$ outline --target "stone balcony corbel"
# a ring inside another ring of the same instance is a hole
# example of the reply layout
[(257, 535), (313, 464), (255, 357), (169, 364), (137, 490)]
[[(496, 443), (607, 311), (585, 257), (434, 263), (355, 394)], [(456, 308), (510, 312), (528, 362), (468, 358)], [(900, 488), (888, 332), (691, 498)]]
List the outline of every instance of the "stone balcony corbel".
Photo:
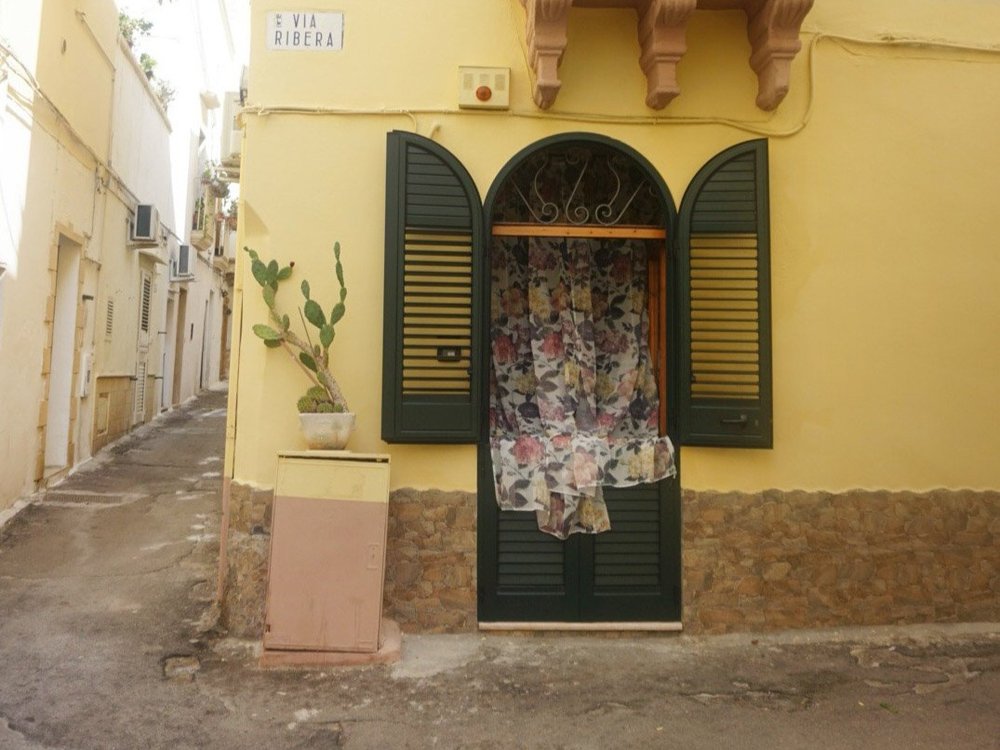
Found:
[(646, 105), (654, 109), (661, 109), (680, 93), (676, 75), (677, 65), (686, 50), (686, 27), (689, 18), (696, 8), (697, 0), (646, 0), (636, 8), (639, 16), (640, 65), (647, 79)]
[(527, 19), (527, 41), (531, 63), (535, 72), (534, 101), (541, 109), (546, 109), (552, 105), (561, 86), (557, 71), (568, 41), (567, 31), (568, 15), (573, 0), (520, 0), (526, 9)]
[(757, 106), (764, 110), (774, 110), (789, 91), (791, 63), (801, 48), (799, 34), (802, 22), (812, 7), (814, 0), (761, 0), (756, 3), (748, 2), (745, 8), (748, 19), (748, 35), (752, 49), (750, 64), (758, 78)]
[[(660, 110), (679, 93), (676, 77), (676, 66), (686, 50), (685, 35), (687, 21), (697, 5), (697, 0), (575, 0), (579, 7), (633, 7), (639, 15), (638, 33), (641, 49), (640, 64), (647, 79), (647, 105)], [(568, 42), (567, 27), (569, 10), (575, 4), (573, 0), (520, 0), (526, 11), (526, 35), (530, 58), (535, 75), (533, 98), (538, 107), (545, 109), (552, 105), (561, 87), (557, 71)]]

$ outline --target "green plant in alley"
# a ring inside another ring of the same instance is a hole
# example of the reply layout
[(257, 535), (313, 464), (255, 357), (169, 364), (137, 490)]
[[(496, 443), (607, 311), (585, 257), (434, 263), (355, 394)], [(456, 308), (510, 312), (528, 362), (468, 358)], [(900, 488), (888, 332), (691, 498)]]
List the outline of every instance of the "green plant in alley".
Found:
[(140, 17), (135, 17), (123, 12), (119, 12), (119, 30), (129, 47), (133, 47), (137, 39), (149, 35), (154, 23)]
[[(340, 255), (340, 245), (338, 241), (334, 245), (335, 273), (339, 286), (339, 299), (326, 314), (319, 302), (312, 298), (309, 282), (303, 279), (300, 288), (305, 302), (298, 310), (305, 336), (304, 338), (293, 332), (289, 315), (278, 310), (276, 299), (280, 284), (292, 277), (294, 262), (281, 268), (276, 260), (263, 261), (257, 252), (248, 247), (243, 248), (251, 260), (251, 273), (261, 288), (263, 299), (269, 310), (270, 324), (255, 324), (251, 330), (270, 348), (284, 348), (314, 385), (297, 402), (298, 411), (304, 413), (345, 412), (350, 411), (339, 385), (331, 373), (329, 351), (335, 338), (335, 326), (344, 317), (347, 292)], [(313, 341), (309, 327), (316, 329), (318, 343)]]
[(154, 90), (156, 95), (165, 110), (175, 97), (176, 91), (172, 85), (158, 78), (154, 83)]
[(202, 184), (207, 186), (212, 197), (216, 198), (227, 199), (229, 195), (230, 187), (216, 163), (209, 163), (204, 167), (201, 178)]
[(139, 61), (140, 66), (145, 73), (148, 79), (152, 79), (155, 74), (155, 69), (157, 65), (157, 61), (147, 53), (144, 52), (140, 54)]

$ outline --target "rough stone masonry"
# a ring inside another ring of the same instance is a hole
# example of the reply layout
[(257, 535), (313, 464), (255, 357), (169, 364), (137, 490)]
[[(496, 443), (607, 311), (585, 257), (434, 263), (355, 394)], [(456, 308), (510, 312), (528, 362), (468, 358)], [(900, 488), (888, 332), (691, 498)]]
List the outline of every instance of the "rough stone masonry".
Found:
[[(1000, 493), (942, 490), (923, 493), (878, 491), (722, 493), (685, 490), (682, 497), (683, 623), (686, 633), (714, 633), (858, 625), (1000, 621)], [(474, 493), (399, 489), (390, 498), (384, 609), (406, 632), (462, 632), (476, 629), (476, 499)], [(232, 482), (223, 619), (232, 634), (254, 638), (262, 635), (272, 492)]]

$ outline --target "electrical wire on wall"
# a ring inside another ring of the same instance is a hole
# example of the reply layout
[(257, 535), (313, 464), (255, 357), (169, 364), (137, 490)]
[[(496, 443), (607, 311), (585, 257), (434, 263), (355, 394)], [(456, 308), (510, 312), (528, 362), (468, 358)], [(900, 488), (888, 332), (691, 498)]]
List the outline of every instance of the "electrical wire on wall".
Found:
[[(263, 117), (275, 115), (328, 116), (396, 116), (410, 118), (414, 132), (419, 132), (418, 116), (462, 115), (467, 116), (529, 119), (580, 123), (659, 126), (720, 125), (756, 135), (774, 138), (786, 138), (801, 132), (811, 120), (816, 90), (816, 51), (820, 42), (832, 42), (849, 54), (857, 56), (866, 55), (865, 48), (903, 48), (928, 52), (972, 52), (977, 58), (958, 59), (962, 62), (994, 64), (1000, 62), (1000, 46), (979, 46), (945, 40), (897, 36), (887, 32), (871, 39), (819, 32), (811, 35), (806, 49), (807, 75), (808, 79), (805, 106), (796, 123), (786, 128), (769, 126), (770, 120), (754, 121), (714, 116), (665, 116), (621, 115), (581, 112), (554, 112), (531, 109), (502, 111), (468, 110), (453, 108), (358, 108), (308, 107), (250, 104), (244, 108), (243, 114)], [(940, 59), (940, 55), (908, 55), (906, 59)], [(530, 70), (525, 51), (522, 44), (526, 67)]]

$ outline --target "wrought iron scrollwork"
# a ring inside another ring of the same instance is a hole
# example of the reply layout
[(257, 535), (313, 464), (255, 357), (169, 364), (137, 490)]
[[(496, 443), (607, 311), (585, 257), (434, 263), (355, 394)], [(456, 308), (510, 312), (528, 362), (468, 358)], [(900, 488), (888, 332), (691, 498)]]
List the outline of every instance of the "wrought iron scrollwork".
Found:
[(542, 224), (558, 224), (615, 226), (623, 220), (644, 188), (650, 196), (654, 195), (653, 185), (628, 160), (618, 155), (593, 153), (590, 149), (576, 147), (559, 152), (545, 152), (510, 179), (510, 186), (533, 221)]

